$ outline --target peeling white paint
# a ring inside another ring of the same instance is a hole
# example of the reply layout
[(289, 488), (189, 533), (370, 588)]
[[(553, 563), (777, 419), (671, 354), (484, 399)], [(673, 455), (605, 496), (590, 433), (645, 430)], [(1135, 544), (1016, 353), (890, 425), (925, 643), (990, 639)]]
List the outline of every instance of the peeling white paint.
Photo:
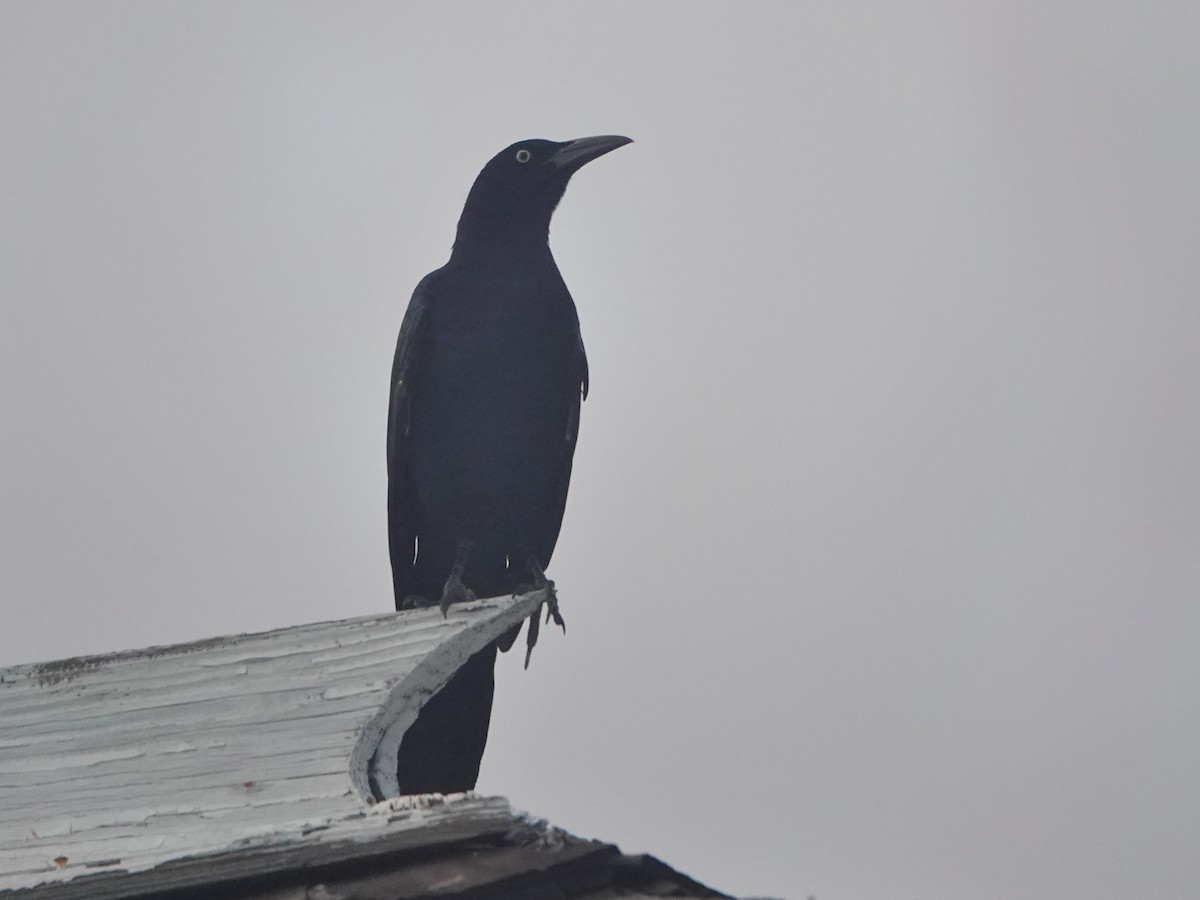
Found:
[(372, 804), (368, 786), (373, 778), (386, 794), (396, 792), (395, 758), (400, 739), (421, 705), (468, 656), (536, 610), (541, 595), (478, 601), (453, 607), (445, 620), (437, 608), (373, 616), (147, 650), (0, 670), (0, 890), (22, 888), (112, 869), (143, 870), (175, 858), (259, 843), (338, 840), (382, 827), (419, 827), (423, 820), (469, 806), (474, 811), (508, 804), (464, 795), (405, 798)]

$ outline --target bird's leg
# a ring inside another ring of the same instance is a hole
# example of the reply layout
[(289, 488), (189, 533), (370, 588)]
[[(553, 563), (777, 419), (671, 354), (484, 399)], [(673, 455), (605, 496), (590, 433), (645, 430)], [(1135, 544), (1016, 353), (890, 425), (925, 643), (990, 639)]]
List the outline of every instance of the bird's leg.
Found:
[[(546, 624), (552, 620), (565, 632), (565, 622), (559, 609), (554, 582), (547, 578), (539, 562), (533, 553), (526, 553), (526, 562), (533, 576), (533, 584), (519, 586), (513, 596), (540, 590), (544, 590), (546, 595)], [(533, 648), (537, 642), (540, 629), (540, 606), (530, 618), (527, 634), (527, 651), (525, 661), (525, 669), (528, 666)]]
[(453, 567), (445, 583), (440, 603), (440, 607), (445, 618), (449, 607), (452, 603), (476, 600), (476, 595), (462, 583), (462, 575), (473, 543), (467, 539), (459, 543)]

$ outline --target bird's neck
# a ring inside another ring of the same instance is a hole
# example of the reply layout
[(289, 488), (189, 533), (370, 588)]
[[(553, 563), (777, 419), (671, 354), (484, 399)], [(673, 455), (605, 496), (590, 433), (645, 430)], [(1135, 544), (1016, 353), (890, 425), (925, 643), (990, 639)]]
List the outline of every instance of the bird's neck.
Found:
[(477, 181), (469, 194), (458, 223), (455, 244), (455, 253), (461, 248), (479, 252), (487, 252), (497, 248), (503, 253), (544, 251), (548, 244), (549, 227), (555, 204), (531, 201), (527, 198), (511, 196), (503, 192), (498, 193)]
[(534, 259), (550, 256), (548, 240), (548, 228), (532, 229), (526, 227), (498, 228), (495, 222), (490, 223), (490, 227), (483, 229), (464, 227), (464, 222), (460, 221), (451, 257), (482, 259), (494, 258), (509, 259)]

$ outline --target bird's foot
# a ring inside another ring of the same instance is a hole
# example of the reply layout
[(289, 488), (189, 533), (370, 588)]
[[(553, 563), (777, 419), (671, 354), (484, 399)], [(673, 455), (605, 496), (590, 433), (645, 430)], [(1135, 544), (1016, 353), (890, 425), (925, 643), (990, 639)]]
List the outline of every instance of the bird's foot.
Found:
[(447, 579), (439, 605), (445, 617), (451, 604), (472, 601), (477, 599), (473, 591), (466, 587), (458, 574), (452, 573)]
[(513, 597), (542, 590), (547, 594), (544, 602), (546, 609), (546, 625), (552, 620), (565, 632), (565, 623), (558, 604), (557, 594), (554, 581), (545, 577), (543, 573), (538, 572), (533, 584), (520, 584), (514, 592)]
[(545, 603), (546, 609), (546, 615), (545, 624), (549, 624), (552, 619), (565, 635), (565, 621), (560, 610), (555, 585), (552, 580), (546, 579), (544, 586), (546, 590), (547, 598)]
[(401, 611), (427, 608), (435, 605), (435, 602), (423, 596), (414, 594), (409, 594), (398, 604), (397, 609)]
[[(536, 571), (534, 584), (528, 585), (520, 585), (515, 592), (514, 596), (541, 590), (545, 592), (546, 621), (547, 625), (552, 619), (565, 633), (565, 621), (559, 608), (556, 589), (553, 581), (545, 577), (541, 571)], [(527, 670), (531, 655), (539, 637), (541, 604), (530, 617), (527, 632), (527, 649), (524, 666)]]

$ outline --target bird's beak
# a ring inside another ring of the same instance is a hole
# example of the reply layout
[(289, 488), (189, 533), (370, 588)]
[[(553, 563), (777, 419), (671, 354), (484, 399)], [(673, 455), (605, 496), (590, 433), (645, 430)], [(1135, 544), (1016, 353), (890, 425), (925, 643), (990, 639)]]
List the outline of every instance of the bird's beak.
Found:
[(546, 161), (557, 170), (572, 173), (587, 163), (609, 152), (632, 142), (630, 138), (617, 135), (604, 135), (581, 138), (568, 142)]

